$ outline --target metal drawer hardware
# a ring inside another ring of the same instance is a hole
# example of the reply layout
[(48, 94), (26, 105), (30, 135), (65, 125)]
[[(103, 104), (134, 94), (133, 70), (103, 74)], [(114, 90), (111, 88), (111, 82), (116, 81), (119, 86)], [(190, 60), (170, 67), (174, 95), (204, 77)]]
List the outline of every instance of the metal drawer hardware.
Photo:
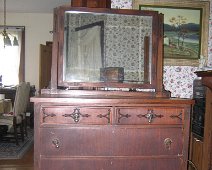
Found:
[(82, 114), (80, 113), (80, 109), (76, 108), (75, 108), (73, 113), (69, 114), (65, 114), (61, 116), (67, 117), (71, 117), (74, 121), (75, 123), (79, 122), (80, 116), (83, 117), (90, 117), (90, 115), (86, 114)]
[(109, 121), (107, 122), (110, 123), (110, 115), (111, 109), (108, 109), (108, 113), (103, 115), (104, 114), (100, 114), (96, 116), (99, 118), (105, 118)]
[(196, 138), (193, 139), (197, 142), (200, 142), (200, 140)]
[(59, 144), (59, 142), (60, 144), (59, 139), (56, 138), (52, 140), (53, 145), (54, 143), (55, 148), (59, 148), (60, 147)]
[(43, 116), (43, 122), (45, 122), (45, 119), (48, 117), (55, 117), (57, 115), (53, 113), (45, 113), (45, 108), (42, 108)]
[(165, 148), (168, 150), (172, 149), (171, 148), (171, 146), (173, 142), (170, 138), (166, 138), (164, 141)]
[(159, 115), (155, 114), (153, 110), (152, 109), (148, 109), (147, 114), (144, 115), (140, 114), (136, 116), (140, 118), (144, 117), (149, 120), (148, 121), (150, 124), (154, 118), (162, 118), (163, 116), (164, 115)]
[(177, 118), (181, 120), (182, 120), (182, 113), (181, 113), (177, 115), (172, 115), (170, 116), (172, 119)]
[(124, 114), (120, 113), (120, 109), (118, 109), (118, 123), (120, 123), (120, 120), (123, 118), (128, 118), (132, 116), (128, 114)]

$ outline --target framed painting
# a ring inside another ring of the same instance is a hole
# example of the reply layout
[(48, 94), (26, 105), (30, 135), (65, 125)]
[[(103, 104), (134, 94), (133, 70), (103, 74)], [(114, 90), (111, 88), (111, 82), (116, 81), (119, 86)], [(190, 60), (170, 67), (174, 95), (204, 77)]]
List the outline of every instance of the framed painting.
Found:
[(198, 60), (201, 55), (207, 56), (208, 31), (208, 26), (209, 18), (207, 17), (207, 13), (209, 17), (209, 2), (192, 1), (188, 1), (182, 2), (178, 1), (172, 2), (155, 2), (157, 1), (152, 2), (143, 0), (133, 0), (133, 8), (141, 10), (153, 10), (158, 12), (164, 14), (164, 58), (169, 59)]

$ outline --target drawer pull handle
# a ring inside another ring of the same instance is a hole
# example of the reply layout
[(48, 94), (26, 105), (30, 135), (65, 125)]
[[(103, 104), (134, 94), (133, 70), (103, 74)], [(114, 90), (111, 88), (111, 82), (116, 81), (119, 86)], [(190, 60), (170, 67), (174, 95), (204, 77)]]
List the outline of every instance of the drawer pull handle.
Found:
[(74, 121), (76, 123), (78, 123), (80, 119), (80, 117), (87, 117), (91, 116), (87, 114), (82, 114), (80, 113), (80, 109), (76, 108), (75, 108), (73, 113), (69, 114), (65, 114), (61, 116), (67, 117), (71, 117)]
[(165, 148), (168, 150), (172, 149), (171, 148), (171, 146), (173, 142), (170, 138), (166, 138), (164, 141)]
[(110, 114), (111, 110), (109, 109), (107, 114), (103, 114), (105, 115), (101, 114), (97, 115), (98, 118), (105, 118), (109, 121), (107, 122), (110, 123)]
[(120, 120), (123, 118), (128, 118), (132, 116), (128, 114), (124, 114), (120, 113), (120, 108), (118, 111), (118, 123), (120, 123)]
[(196, 138), (193, 139), (197, 142), (200, 142), (200, 140)]
[(150, 123), (152, 123), (152, 120), (155, 118), (162, 118), (163, 116), (164, 115), (159, 115), (155, 114), (153, 110), (152, 109), (148, 109), (148, 110), (147, 114), (143, 115), (141, 114), (137, 115), (137, 117), (142, 118), (143, 117), (149, 120), (147, 121)]
[(60, 144), (59, 139), (53, 139), (52, 142), (54, 144), (55, 148), (59, 148), (59, 142)]

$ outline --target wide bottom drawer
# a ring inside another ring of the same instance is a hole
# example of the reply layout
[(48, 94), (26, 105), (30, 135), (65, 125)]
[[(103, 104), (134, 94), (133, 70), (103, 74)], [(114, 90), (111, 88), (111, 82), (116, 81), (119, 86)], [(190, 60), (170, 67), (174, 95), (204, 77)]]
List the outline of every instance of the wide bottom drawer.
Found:
[(168, 155), (172, 156), (181, 155), (183, 150), (183, 134), (181, 128), (150, 128), (122, 127), (113, 126), (104, 128), (98, 127), (78, 127), (66, 129), (58, 128), (41, 128), (41, 155), (46, 156), (86, 156), (84, 157), (91, 156), (153, 156)]
[(41, 170), (94, 170), (179, 170), (183, 169), (182, 167), (182, 163), (179, 158), (175, 158), (171, 159), (167, 158), (165, 159), (150, 159), (128, 158), (74, 158), (70, 159), (66, 158), (65, 159), (61, 158), (42, 158), (41, 163)]

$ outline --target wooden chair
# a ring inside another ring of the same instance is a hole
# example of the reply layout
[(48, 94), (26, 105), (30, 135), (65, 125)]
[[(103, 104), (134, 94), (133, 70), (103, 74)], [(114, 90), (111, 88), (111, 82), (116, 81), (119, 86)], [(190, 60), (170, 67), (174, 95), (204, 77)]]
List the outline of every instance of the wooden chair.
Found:
[(15, 139), (16, 144), (18, 145), (19, 133), (21, 136), (22, 141), (24, 141), (24, 130), (26, 133), (26, 127), (24, 127), (24, 120), (27, 104), (29, 100), (29, 94), (30, 90), (29, 83), (23, 82), (17, 86), (15, 99), (13, 108), (13, 112), (9, 113), (5, 113), (0, 115), (0, 125), (7, 125), (8, 127), (8, 134), (4, 137), (3, 138), (7, 139), (11, 138), (11, 137)]
[(25, 90), (24, 88), (23, 101), (23, 108), (22, 117), (23, 121), (21, 122), (23, 122), (24, 132), (27, 138), (28, 134), (27, 133), (27, 125), (26, 112), (27, 106), (29, 102), (30, 96), (30, 84), (31, 83), (27, 82), (25, 88), (24, 86)]

